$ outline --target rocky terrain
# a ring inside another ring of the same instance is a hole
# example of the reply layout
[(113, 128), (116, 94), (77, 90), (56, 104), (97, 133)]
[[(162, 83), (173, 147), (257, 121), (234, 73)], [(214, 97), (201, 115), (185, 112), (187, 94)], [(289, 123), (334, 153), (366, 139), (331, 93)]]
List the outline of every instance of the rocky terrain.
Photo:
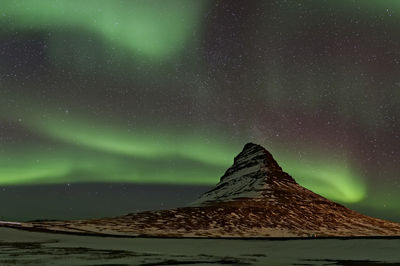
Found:
[(215, 188), (207, 192), (187, 207), (168, 210), (134, 213), (119, 217), (90, 220), (58, 221), (41, 221), (21, 223), (0, 222), (0, 226), (31, 230), (66, 233), (102, 235), (167, 237), (371, 237), (400, 236), (400, 224), (362, 215), (343, 206), (327, 199), (299, 185), (289, 174), (285, 173), (266, 149), (259, 145), (248, 143), (234, 159), (233, 165), (226, 171)]

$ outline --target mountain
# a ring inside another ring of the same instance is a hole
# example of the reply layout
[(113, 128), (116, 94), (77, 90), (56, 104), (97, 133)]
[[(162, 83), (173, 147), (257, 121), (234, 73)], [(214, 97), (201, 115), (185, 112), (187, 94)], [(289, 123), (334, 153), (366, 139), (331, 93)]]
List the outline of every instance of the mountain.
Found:
[(267, 150), (260, 145), (248, 143), (234, 159), (234, 163), (224, 174), (215, 188), (207, 192), (187, 207), (168, 210), (153, 211), (134, 213), (119, 217), (90, 220), (66, 221), (41, 221), (22, 223), (0, 223), (0, 226), (4, 226), (32, 230), (81, 234), (136, 236), (176, 237), (328, 237), (372, 237), (395, 236), (400, 237), (400, 224), (366, 216), (358, 213), (325, 198), (299, 185), (289, 174), (285, 173)]
[(215, 188), (207, 192), (191, 205), (196, 206), (200, 206), (212, 204), (219, 202), (235, 201), (243, 199), (263, 199), (272, 203), (276, 198), (276, 194), (281, 188), (298, 186), (294, 179), (289, 174), (285, 173), (267, 150), (261, 146), (251, 143), (244, 145), (243, 151), (238, 154), (234, 159), (234, 163), (224, 174)]

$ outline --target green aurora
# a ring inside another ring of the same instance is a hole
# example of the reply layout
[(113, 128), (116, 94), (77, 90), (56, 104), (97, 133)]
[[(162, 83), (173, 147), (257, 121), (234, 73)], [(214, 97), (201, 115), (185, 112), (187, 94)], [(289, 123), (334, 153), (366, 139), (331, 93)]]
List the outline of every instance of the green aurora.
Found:
[[(63, 144), (54, 147), (25, 149), (10, 156), (12, 148), (5, 149), (0, 169), (0, 184), (28, 184), (90, 182), (114, 182), (161, 183), (214, 185), (223, 173), (233, 162), (233, 158), (241, 149), (240, 144), (226, 143), (214, 133), (214, 139), (207, 143), (197, 136), (183, 130), (166, 135), (154, 133), (150, 134), (142, 127), (134, 128), (108, 122), (100, 122), (95, 118), (83, 119), (84, 114), (76, 115), (55, 110), (50, 110), (51, 115), (45, 115), (44, 111), (27, 103), (20, 111), (5, 117), (38, 134)], [(366, 187), (361, 178), (354, 174), (345, 161), (321, 161), (315, 152), (300, 160), (283, 152), (285, 148), (271, 149), (286, 172), (290, 173), (301, 185), (329, 198), (345, 202), (356, 202), (362, 200), (366, 193)], [(322, 158), (334, 157), (325, 153)], [(7, 97), (3, 95), (3, 107)], [(165, 131), (167, 126), (161, 126)]]
[[(380, 168), (380, 163), (366, 163), (365, 158), (377, 159), (364, 151), (378, 151), (394, 171), (388, 179), (396, 186), (395, 146), (398, 129), (396, 123), (399, 110), (399, 74), (393, 64), (398, 61), (397, 50), (386, 43), (396, 43), (398, 1), (372, 1), (359, 5), (352, 1), (326, 2), (334, 16), (315, 15), (307, 17), (298, 1), (287, 1), (285, 8), (266, 2), (259, 4), (266, 13), (251, 9), (248, 20), (241, 21), (229, 8), (229, 19), (207, 26), (208, 21), (216, 21), (218, 5), (210, 1), (171, 0), (167, 1), (123, 1), (33, 0), (17, 1), (5, 0), (1, 2), (0, 22), (4, 38), (28, 39), (44, 35), (49, 49), (43, 51), (51, 69), (45, 78), (40, 76), (34, 81), (0, 82), (0, 125), (8, 125), (22, 134), (9, 141), (7, 134), (0, 135), (0, 185), (22, 185), (87, 183), (148, 183), (194, 185), (214, 185), (246, 142), (256, 141), (269, 149), (280, 165), (302, 185), (328, 198), (345, 203), (361, 203), (377, 208), (388, 202), (384, 192), (378, 194), (376, 201), (369, 198), (374, 182), (382, 182), (378, 177), (368, 177), (360, 166)], [(106, 89), (88, 81), (84, 69), (95, 72), (94, 77), (109, 79), (111, 84)], [(132, 95), (126, 93), (130, 106), (119, 112), (122, 98), (111, 98), (125, 90), (134, 91)], [(93, 71), (90, 62), (108, 53), (112, 54)], [(305, 6), (319, 14), (320, 1), (303, 1)], [(298, 143), (307, 138), (309, 146), (306, 154), (298, 155)], [(186, 118), (197, 108), (202, 112), (189, 127)], [(380, 42), (386, 35), (372, 38), (371, 31), (391, 35), (391, 42)], [(71, 60), (77, 72), (69, 71), (58, 60)], [(133, 118), (134, 107), (141, 103), (144, 111)], [(155, 71), (162, 65), (175, 70), (167, 73)], [(52, 80), (53, 75), (62, 75), (61, 86)], [(379, 17), (382, 22), (371, 25), (369, 17)], [(75, 107), (74, 102), (86, 97), (85, 105)], [(394, 202), (387, 208), (394, 212), (399, 208)], [(236, 133), (227, 126), (241, 124)], [(180, 102), (196, 108), (177, 108)], [(32, 59), (31, 66), (36, 69), (39, 63)], [(261, 128), (261, 138), (256, 134), (254, 128)], [(290, 137), (275, 138), (276, 132)], [(101, 40), (94, 46), (99, 52), (87, 44)], [(222, 114), (218, 120), (209, 113)], [(255, 27), (241, 28), (244, 22)], [(145, 67), (134, 65), (138, 62), (145, 62)], [(329, 30), (338, 34), (327, 37)], [(123, 60), (129, 61), (132, 65), (122, 65)], [(103, 110), (100, 115), (94, 114), (97, 109)], [(129, 81), (119, 83), (122, 76)], [(317, 131), (325, 125), (327, 130)], [(342, 140), (343, 146), (335, 147)], [(381, 64), (371, 65), (374, 60)], [(307, 118), (313, 122), (306, 125)]]
[[(179, 0), (161, 1), (114, 1), (106, 0), (90, 1), (68, 0), (48, 0), (38, 1), (30, 0), (18, 2), (6, 0), (1, 2), (1, 11), (4, 15), (0, 17), (0, 24), (11, 29), (27, 31), (49, 29), (60, 27), (67, 29), (79, 28), (98, 34), (112, 45), (115, 44), (128, 49), (137, 55), (144, 56), (154, 59), (165, 59), (177, 53), (187, 42), (192, 40), (191, 31), (199, 22), (199, 16), (202, 11), (205, 1), (197, 1), (191, 2)], [(96, 7), (92, 8), (94, 2)]]

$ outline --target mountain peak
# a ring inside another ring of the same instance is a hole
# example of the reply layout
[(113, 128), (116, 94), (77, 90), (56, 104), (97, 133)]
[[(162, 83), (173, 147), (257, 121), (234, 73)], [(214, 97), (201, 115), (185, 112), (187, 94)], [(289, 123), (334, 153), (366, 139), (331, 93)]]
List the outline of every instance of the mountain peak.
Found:
[(274, 199), (274, 189), (278, 186), (297, 185), (294, 179), (286, 173), (282, 171), (282, 169), (270, 153), (265, 148), (260, 145), (252, 143), (247, 143), (242, 150), (234, 159), (234, 163), (224, 174), (215, 188), (207, 192), (192, 204), (195, 205), (208, 205), (218, 202), (229, 201), (247, 198), (258, 199), (256, 198)]
[(243, 148), (243, 150), (251, 149), (255, 148), (264, 149), (266, 149), (260, 145), (250, 142), (248, 143), (246, 143)]
[(247, 143), (243, 148), (243, 149), (234, 159), (234, 164), (240, 163), (242, 161), (246, 161), (250, 162), (250, 161), (254, 164), (258, 163), (270, 168), (271, 169), (278, 170), (282, 171), (281, 167), (278, 164), (273, 157), (271, 153), (262, 146), (257, 144), (251, 143)]

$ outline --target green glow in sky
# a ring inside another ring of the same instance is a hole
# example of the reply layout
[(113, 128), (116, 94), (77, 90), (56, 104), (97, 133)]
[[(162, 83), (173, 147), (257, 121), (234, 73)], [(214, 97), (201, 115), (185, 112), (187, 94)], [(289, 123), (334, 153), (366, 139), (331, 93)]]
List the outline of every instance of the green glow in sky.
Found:
[[(168, 139), (168, 137), (156, 134), (135, 134), (133, 131), (119, 127), (115, 125), (106, 128), (100, 124), (89, 126), (89, 122), (77, 122), (70, 124), (64, 121), (60, 123), (56, 120), (52, 122), (46, 121), (42, 119), (39, 128), (44, 129), (45, 134), (63, 141), (84, 146), (95, 149), (119, 154), (136, 156), (146, 158), (152, 158), (169, 157), (173, 156), (198, 161), (202, 163), (224, 167), (226, 168), (232, 164), (233, 158), (240, 150), (235, 151), (234, 148), (227, 145), (223, 145), (221, 141), (208, 145), (195, 136), (185, 135), (180, 136), (173, 134), (173, 138)], [(313, 160), (313, 153), (308, 159), (312, 162), (300, 161), (292, 156), (287, 156), (281, 163), (284, 170), (293, 175), (300, 184), (318, 193), (331, 199), (349, 202), (357, 202), (365, 197), (366, 189), (365, 185), (359, 177), (351, 171), (346, 163), (341, 161), (323, 161)], [(329, 155), (325, 155), (324, 158), (329, 158)]]
[(301, 185), (332, 200), (386, 211), (400, 215), (399, 180), (400, 81), (398, 72), (400, 44), (400, 0), (339, 1), (255, 1), (250, 4), (245, 1), (179, 0), (0, 0), (0, 186), (87, 182), (134, 183), (149, 183), (214, 186), (247, 142), (259, 143), (269, 150), (285, 172), (289, 174)]
[(400, 196), (397, 189), (395, 187), (391, 188), (385, 188), (381, 190), (382, 185), (376, 185), (375, 188), (368, 196), (360, 205), (368, 208), (369, 209), (373, 209), (379, 211), (389, 212), (393, 218), (400, 215)]
[[(233, 157), (241, 150), (219, 143), (209, 144), (195, 138), (186, 136), (170, 138), (161, 136), (157, 134), (136, 134), (114, 125), (111, 130), (100, 124), (85, 125), (82, 121), (70, 123), (62, 122), (58, 123), (42, 120), (33, 125), (40, 133), (74, 146), (72, 150), (67, 152), (62, 148), (55, 152), (41, 154), (33, 151), (28, 156), (8, 158), (13, 162), (11, 169), (5, 161), (0, 174), (0, 183), (5, 184), (32, 183), (55, 182), (86, 182), (90, 181), (117, 182), (195, 184), (214, 185), (226, 168), (233, 164)], [(304, 162), (299, 162), (294, 156), (286, 156), (278, 161), (285, 171), (292, 175), (300, 184), (328, 198), (344, 202), (356, 202), (362, 200), (366, 192), (365, 184), (348, 167), (345, 163), (329, 161), (309, 164)], [(78, 178), (72, 173), (85, 174)]]
[(79, 117), (74, 118), (69, 115), (58, 115), (55, 113), (51, 116), (46, 116), (34, 115), (22, 120), (27, 125), (39, 133), (47, 136), (59, 141), (74, 145), (78, 148), (83, 147), (110, 153), (128, 156), (132, 156), (149, 159), (165, 158), (170, 157), (182, 158), (212, 165), (223, 166), (229, 165), (233, 160), (232, 155), (235, 151), (230, 146), (214, 140), (208, 144), (198, 136), (190, 133), (180, 132), (182, 133), (170, 132), (164, 127), (162, 132), (153, 131), (149, 132), (140, 127), (134, 127), (122, 126), (115, 123), (111, 124), (100, 123), (95, 120), (83, 119)]
[[(213, 131), (211, 140), (206, 140), (194, 131), (172, 130), (165, 125), (147, 130), (141, 126), (127, 126), (118, 122), (102, 121), (98, 118), (82, 114), (66, 113), (46, 105), (45, 109), (36, 106), (31, 101), (20, 105), (25, 108), (20, 108), (12, 113), (0, 107), (2, 119), (11, 120), (40, 136), (51, 139), (58, 144), (17, 149), (5, 146), (0, 154), (0, 184), (25, 184), (91, 182), (120, 182), (194, 184), (215, 185), (227, 168), (232, 165), (234, 156), (238, 154), (245, 143), (235, 144), (226, 140)], [(351, 168), (345, 159), (339, 160), (328, 152), (311, 152), (300, 159), (283, 147), (277, 148), (265, 147), (270, 150), (284, 170), (294, 177), (298, 183), (330, 199), (345, 202), (358, 202), (366, 196), (366, 187), (362, 179)], [(0, 102), (7, 103), (7, 97), (4, 93)], [(20, 98), (19, 103), (25, 102)]]
[(35, 30), (59, 28), (72, 29), (78, 28), (93, 32), (104, 38), (108, 42), (119, 45), (139, 55), (143, 55), (149, 58), (162, 59), (173, 55), (184, 47), (193, 37), (193, 33), (199, 22), (199, 16), (205, 1), (170, 0), (166, 1), (148, 0), (134, 0), (130, 1), (110, 0), (83, 1), (79, 0), (45, 0), (37, 1), (31, 0), (19, 1), (1, 1), (1, 9), (0, 24), (10, 29), (15, 28), (30, 31)]
[[(299, 184), (317, 193), (330, 199), (345, 202), (357, 202), (363, 199), (366, 194), (366, 186), (361, 178), (354, 173), (345, 162), (323, 161), (314, 160), (313, 162), (309, 163), (297, 161), (297, 158), (288, 157), (280, 163), (282, 168), (293, 176)], [(324, 157), (329, 159), (329, 155)]]
[(71, 168), (69, 162), (59, 156), (54, 156), (44, 153), (41, 154), (39, 149), (30, 152), (26, 151), (18, 153), (13, 153), (11, 148), (0, 153), (0, 184), (18, 184), (36, 182), (50, 178), (53, 180), (57, 180), (67, 174)]
[(179, 158), (149, 159), (121, 156), (113, 154), (101, 153), (94, 151), (82, 149), (71, 149), (71, 147), (63, 146), (52, 147), (48, 146), (37, 145), (32, 147), (22, 149), (19, 151), (14, 151), (14, 147), (10, 146), (4, 148), (0, 153), (0, 185), (16, 185), (56, 183), (102, 182), (113, 182), (118, 183), (125, 182), (144, 183), (209, 184), (213, 182), (215, 176), (221, 175), (220, 169), (217, 167)]
[(319, 146), (300, 145), (294, 150), (287, 146), (287, 143), (277, 143), (271, 145), (270, 149), (277, 161), (284, 171), (288, 173), (301, 185), (325, 197), (336, 201), (353, 203), (361, 201), (366, 197), (367, 191), (367, 185), (363, 179), (352, 166), (345, 153), (337, 153), (332, 150), (322, 150)]
[[(39, 146), (32, 148), (26, 148), (16, 151), (10, 146), (5, 149), (0, 159), (0, 184), (34, 184), (57, 183), (96, 182), (118, 182), (153, 183), (193, 184), (213, 185), (217, 183), (224, 170), (232, 164), (234, 153), (223, 156), (230, 162), (225, 165), (217, 165), (210, 163), (197, 162), (188, 157), (176, 157), (172, 155), (161, 158), (157, 156), (150, 156), (146, 153), (142, 156), (138, 153), (134, 155), (125, 156), (125, 154), (108, 153), (90, 149), (65, 146), (60, 146), (53, 148)], [(358, 202), (364, 198), (366, 191), (365, 184), (343, 164), (337, 163), (319, 163), (310, 165), (296, 161), (296, 158), (288, 156), (279, 162), (285, 171), (292, 175), (298, 183), (321, 195), (333, 200), (344, 202)], [(209, 148), (210, 155), (213, 150)]]

